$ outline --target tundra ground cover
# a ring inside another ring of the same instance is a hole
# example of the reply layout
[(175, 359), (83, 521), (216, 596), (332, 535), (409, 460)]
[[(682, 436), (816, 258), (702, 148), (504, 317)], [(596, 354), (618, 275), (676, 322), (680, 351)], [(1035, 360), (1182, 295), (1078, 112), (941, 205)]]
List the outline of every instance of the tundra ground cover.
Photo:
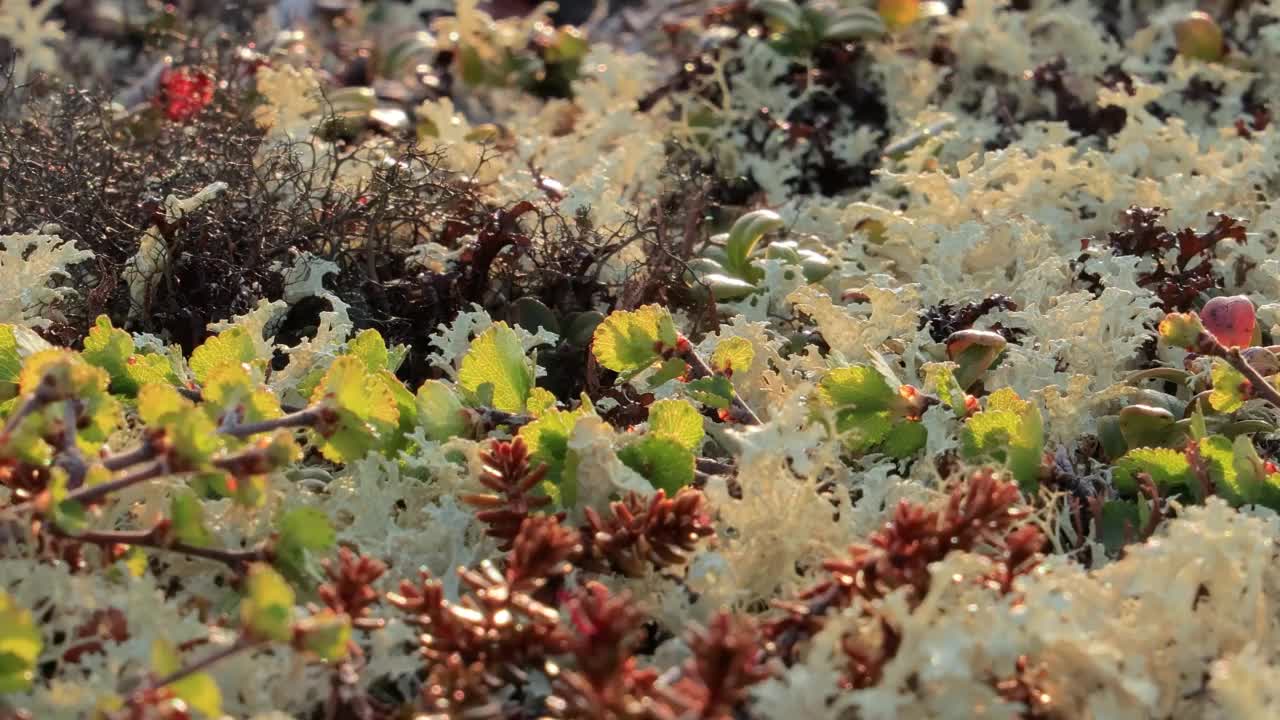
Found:
[(245, 4), (0, 0), (0, 718), (102, 718), (1242, 718), (1280, 714), (1280, 429), (1280, 165), (1273, 99), (1280, 96), (1280, 3), (1050, 0), (620, 3), (570, 27), (551, 5), (432, 1)]

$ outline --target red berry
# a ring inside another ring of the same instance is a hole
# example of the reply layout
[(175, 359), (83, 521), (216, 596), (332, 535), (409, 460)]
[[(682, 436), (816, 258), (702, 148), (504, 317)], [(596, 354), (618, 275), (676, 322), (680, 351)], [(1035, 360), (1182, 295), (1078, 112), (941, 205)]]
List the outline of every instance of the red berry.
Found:
[(184, 122), (191, 119), (213, 100), (213, 76), (202, 70), (189, 67), (163, 70), (160, 80), (160, 91), (154, 99), (169, 119), (175, 122)]
[(1256, 322), (1255, 307), (1248, 297), (1241, 295), (1226, 297), (1215, 297), (1206, 304), (1200, 314), (1203, 326), (1216, 337), (1221, 344), (1227, 347), (1239, 347), (1246, 348), (1252, 346)]

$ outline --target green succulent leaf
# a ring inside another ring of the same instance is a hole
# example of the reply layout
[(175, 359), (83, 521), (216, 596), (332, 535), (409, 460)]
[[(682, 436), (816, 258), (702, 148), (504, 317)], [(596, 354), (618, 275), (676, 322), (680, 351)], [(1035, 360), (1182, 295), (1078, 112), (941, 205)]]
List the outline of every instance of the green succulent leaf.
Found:
[(763, 278), (763, 271), (751, 265), (750, 258), (763, 236), (784, 226), (784, 221), (777, 213), (769, 210), (756, 210), (740, 217), (731, 227), (725, 250), (726, 255), (724, 265), (726, 270), (732, 275), (753, 284)]
[[(490, 395), (493, 408), (512, 413), (523, 413), (535, 380), (534, 364), (526, 357), (518, 335), (504, 322), (497, 322), (475, 338), (460, 365), (458, 383), (474, 401)], [(474, 404), (490, 404), (480, 402)]]

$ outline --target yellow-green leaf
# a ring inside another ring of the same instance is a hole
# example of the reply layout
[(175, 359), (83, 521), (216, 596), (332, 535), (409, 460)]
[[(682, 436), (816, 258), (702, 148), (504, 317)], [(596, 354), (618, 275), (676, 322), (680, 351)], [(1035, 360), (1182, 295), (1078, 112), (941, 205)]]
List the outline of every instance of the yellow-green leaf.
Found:
[[(512, 413), (523, 413), (531, 390), (534, 386), (534, 367), (526, 356), (518, 336), (505, 322), (496, 322), (473, 340), (468, 351), (461, 361), (458, 376), (458, 384), (475, 398), (491, 393), (491, 402), (496, 409)], [(489, 390), (482, 390), (485, 385)]]
[(672, 438), (685, 447), (696, 452), (703, 441), (705, 433), (702, 416), (694, 406), (687, 401), (674, 399), (656, 401), (649, 406), (648, 428), (649, 434)]
[(256, 563), (250, 566), (246, 583), (247, 593), (241, 604), (241, 622), (247, 632), (252, 636), (259, 639), (286, 642), (292, 639), (292, 618), (295, 599), (293, 590), (280, 574), (267, 564)]

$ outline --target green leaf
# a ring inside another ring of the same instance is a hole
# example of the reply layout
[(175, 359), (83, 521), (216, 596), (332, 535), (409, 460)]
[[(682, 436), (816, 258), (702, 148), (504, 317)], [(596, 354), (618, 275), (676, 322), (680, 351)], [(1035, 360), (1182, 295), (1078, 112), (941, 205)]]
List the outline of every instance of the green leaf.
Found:
[(705, 434), (702, 416), (694, 406), (687, 401), (674, 399), (656, 401), (650, 405), (648, 417), (649, 434), (672, 438), (689, 449), (696, 452), (702, 443)]
[[(1220, 435), (1215, 435), (1203, 439), (1196, 446), (1203, 465), (1219, 494), (1235, 506), (1243, 503), (1243, 492), (1239, 484), (1232, 444), (1228, 438)], [(1197, 501), (1204, 501), (1203, 491), (1199, 482), (1189, 481), (1187, 487)], [(1194, 467), (1191, 478), (1195, 480)]]
[(915, 421), (904, 421), (895, 425), (879, 448), (881, 452), (898, 459), (904, 459), (914, 455), (925, 446), (927, 439), (927, 431), (922, 423)]
[(557, 400), (554, 394), (544, 388), (534, 387), (531, 391), (526, 404), (529, 413), (536, 417), (555, 407)]
[(171, 499), (170, 508), (170, 519), (175, 538), (184, 543), (197, 547), (207, 547), (212, 544), (213, 536), (204, 524), (203, 509), (200, 501), (192, 490), (184, 489), (176, 492)]
[(359, 333), (347, 343), (345, 354), (357, 357), (363, 361), (370, 372), (387, 369), (389, 364), (389, 353), (384, 340), (378, 331), (373, 329), (366, 329)]
[(1166, 409), (1147, 405), (1131, 405), (1123, 408), (1119, 415), (1119, 427), (1128, 447), (1152, 447), (1174, 445), (1176, 440), (1185, 440), (1186, 434), (1177, 427), (1174, 415)]
[(532, 464), (545, 463), (548, 469), (546, 475), (547, 482), (557, 486), (561, 484), (568, 452), (568, 441), (578, 420), (590, 413), (584, 407), (571, 411), (551, 409), (532, 422), (521, 427), (517, 434), (526, 441)]
[(225, 415), (234, 413), (233, 417), (238, 416), (238, 422), (251, 423), (280, 417), (283, 413), (276, 395), (256, 380), (249, 367), (243, 364), (224, 364), (210, 371), (202, 390), (202, 407), (214, 422), (221, 422)]
[(668, 496), (672, 496), (681, 488), (691, 484), (694, 478), (695, 460), (693, 452), (676, 440), (670, 437), (647, 435), (638, 441), (619, 450), (618, 457), (624, 464), (646, 478), (655, 488), (665, 490)]
[(111, 383), (114, 391), (132, 395), (138, 388), (134, 386), (126, 371), (128, 359), (134, 354), (135, 348), (132, 336), (123, 330), (114, 328), (109, 318), (105, 315), (100, 315), (84, 340), (82, 356), (88, 362), (107, 371), (111, 377)]
[(183, 471), (204, 468), (210, 459), (225, 443), (226, 438), (218, 432), (213, 420), (190, 401), (179, 394), (175, 388), (165, 385), (145, 385), (138, 394), (138, 411), (141, 418), (147, 425), (155, 429), (164, 429), (173, 447), (173, 458), (179, 462), (175, 470)]
[(136, 354), (134, 340), (130, 334), (114, 327), (107, 315), (100, 315), (84, 340), (83, 358), (89, 363), (106, 371), (110, 377), (111, 392), (133, 397), (143, 385), (151, 383), (174, 384), (179, 381), (169, 357), (158, 354)]
[(1262, 503), (1268, 493), (1266, 464), (1258, 454), (1251, 439), (1244, 435), (1238, 435), (1231, 445), (1231, 463), (1236, 481), (1231, 490), (1236, 497), (1227, 499), (1234, 505)]
[(220, 366), (231, 363), (248, 363), (258, 359), (252, 339), (244, 327), (234, 326), (210, 338), (192, 352), (189, 361), (189, 365), (197, 381), (203, 383), (211, 371)]
[(650, 389), (654, 389), (662, 385), (683, 375), (688, 369), (688, 364), (682, 359), (678, 357), (671, 357), (663, 362), (656, 372), (649, 378), (648, 385)]
[(12, 597), (0, 590), (0, 694), (22, 692), (29, 690), (34, 680), (38, 660), (43, 649), (43, 639), (31, 612), (16, 605)]
[(749, 282), (756, 282), (763, 277), (763, 271), (751, 265), (750, 259), (763, 235), (784, 227), (784, 220), (775, 212), (763, 209), (750, 212), (737, 219), (731, 228), (726, 242), (724, 267), (733, 275)]
[(285, 512), (278, 522), (279, 543), (296, 546), (309, 551), (321, 551), (330, 549), (336, 543), (336, 534), (330, 523), (328, 516), (320, 509), (309, 507), (300, 507)]
[(1103, 503), (1097, 523), (1098, 539), (1104, 545), (1108, 554), (1114, 556), (1125, 546), (1127, 540), (1133, 536), (1141, 525), (1138, 505), (1131, 501), (1110, 500)]
[(712, 368), (718, 373), (730, 375), (734, 372), (748, 369), (754, 360), (755, 352), (751, 343), (746, 338), (734, 336), (721, 341), (713, 352), (711, 358)]
[(424, 427), (427, 438), (441, 443), (453, 437), (464, 435), (467, 431), (464, 406), (448, 384), (438, 380), (427, 380), (419, 387), (416, 399), (418, 421)]
[(894, 426), (890, 411), (885, 410), (872, 410), (842, 409), (836, 413), (836, 427), (849, 451), (859, 454), (864, 454), (885, 440)]
[(966, 422), (962, 437), (961, 451), (967, 459), (989, 458), (1006, 464), (1024, 492), (1033, 493), (1037, 490), (1043, 461), (1044, 443), (1043, 419), (1037, 404), (1020, 399), (1012, 390), (1006, 388), (993, 393), (987, 400), (987, 409), (973, 414)]
[[(222, 718), (222, 700), (220, 691), (215, 681), (206, 673), (194, 673), (168, 685), (175, 695), (189, 707), (209, 718)], [(164, 677), (181, 669), (181, 661), (175, 648), (165, 640), (157, 638), (152, 644), (151, 663), (153, 671), (158, 675)]]
[(730, 381), (723, 376), (718, 376), (700, 378), (686, 384), (685, 389), (691, 398), (710, 407), (722, 410), (729, 408), (735, 395), (735, 391)]
[(657, 305), (645, 305), (633, 311), (615, 311), (596, 327), (592, 341), (592, 352), (599, 363), (606, 368), (625, 375), (635, 374), (649, 367), (660, 359), (660, 348), (666, 341), (673, 345), (676, 339), (669, 338), (664, 342), (664, 336), (674, 332), (674, 326), (669, 311)]
[(878, 411), (887, 410), (894, 406), (899, 399), (898, 394), (885, 379), (882, 373), (870, 366), (859, 365), (830, 370), (819, 382), (819, 395), (827, 402), (836, 407), (853, 407), (863, 411)]
[(18, 347), (17, 341), (13, 326), (5, 324), (0, 326), (0, 388), (3, 392), (0, 397), (6, 398), (11, 397), (16, 390), (23, 363)]
[(334, 662), (347, 657), (351, 635), (351, 622), (348, 616), (325, 609), (299, 622), (298, 627), (301, 649), (327, 662)]
[(398, 430), (387, 435), (383, 450), (391, 452), (401, 449), (405, 446), (407, 437), (412, 433), (417, 423), (417, 405), (415, 396), (391, 371), (384, 369), (377, 372), (374, 377), (374, 381), (380, 381), (382, 385), (391, 396), (396, 404), (398, 416)]
[(383, 447), (390, 436), (398, 430), (399, 410), (394, 397), (380, 378), (369, 374), (363, 361), (353, 356), (340, 356), (335, 360), (313, 392), (311, 404), (322, 405), (334, 414), (332, 420), (317, 427), (316, 431), (322, 440), (321, 453), (332, 462), (348, 462), (362, 457), (371, 451)]
[(1113, 477), (1116, 488), (1122, 492), (1131, 494), (1137, 492), (1137, 474), (1143, 472), (1148, 473), (1157, 487), (1163, 491), (1174, 491), (1189, 487), (1195, 481), (1193, 471), (1184, 452), (1167, 448), (1137, 448), (1128, 452), (1116, 462)]
[(966, 416), (967, 411), (965, 398), (966, 394), (956, 380), (953, 370), (954, 363), (925, 363), (921, 369), (924, 375), (926, 388), (931, 389), (933, 393), (939, 397), (943, 406), (952, 410), (956, 417), (962, 418)]
[[(488, 392), (492, 393), (491, 405), (499, 410), (512, 413), (525, 413), (527, 400), (534, 383), (534, 367), (525, 355), (519, 337), (505, 322), (497, 322), (473, 340), (468, 351), (461, 361), (458, 377), (458, 384), (475, 398), (483, 397)], [(481, 392), (482, 386), (489, 386), (491, 391)]]
[(326, 514), (318, 509), (309, 507), (290, 509), (281, 516), (278, 525), (279, 533), (275, 546), (274, 565), (287, 577), (299, 584), (305, 583), (315, 574), (309, 562), (309, 553), (318, 553), (331, 549), (336, 541), (336, 535)]
[(259, 639), (286, 642), (292, 639), (292, 618), (295, 599), (293, 590), (280, 574), (270, 566), (262, 563), (254, 563), (250, 567), (246, 583), (247, 589), (246, 595), (241, 604), (241, 623), (251, 636)]
[(1246, 378), (1223, 360), (1215, 358), (1211, 373), (1213, 388), (1209, 396), (1209, 404), (1216, 412), (1231, 413), (1238, 409), (1243, 405), (1245, 398), (1245, 386), (1249, 383)]

